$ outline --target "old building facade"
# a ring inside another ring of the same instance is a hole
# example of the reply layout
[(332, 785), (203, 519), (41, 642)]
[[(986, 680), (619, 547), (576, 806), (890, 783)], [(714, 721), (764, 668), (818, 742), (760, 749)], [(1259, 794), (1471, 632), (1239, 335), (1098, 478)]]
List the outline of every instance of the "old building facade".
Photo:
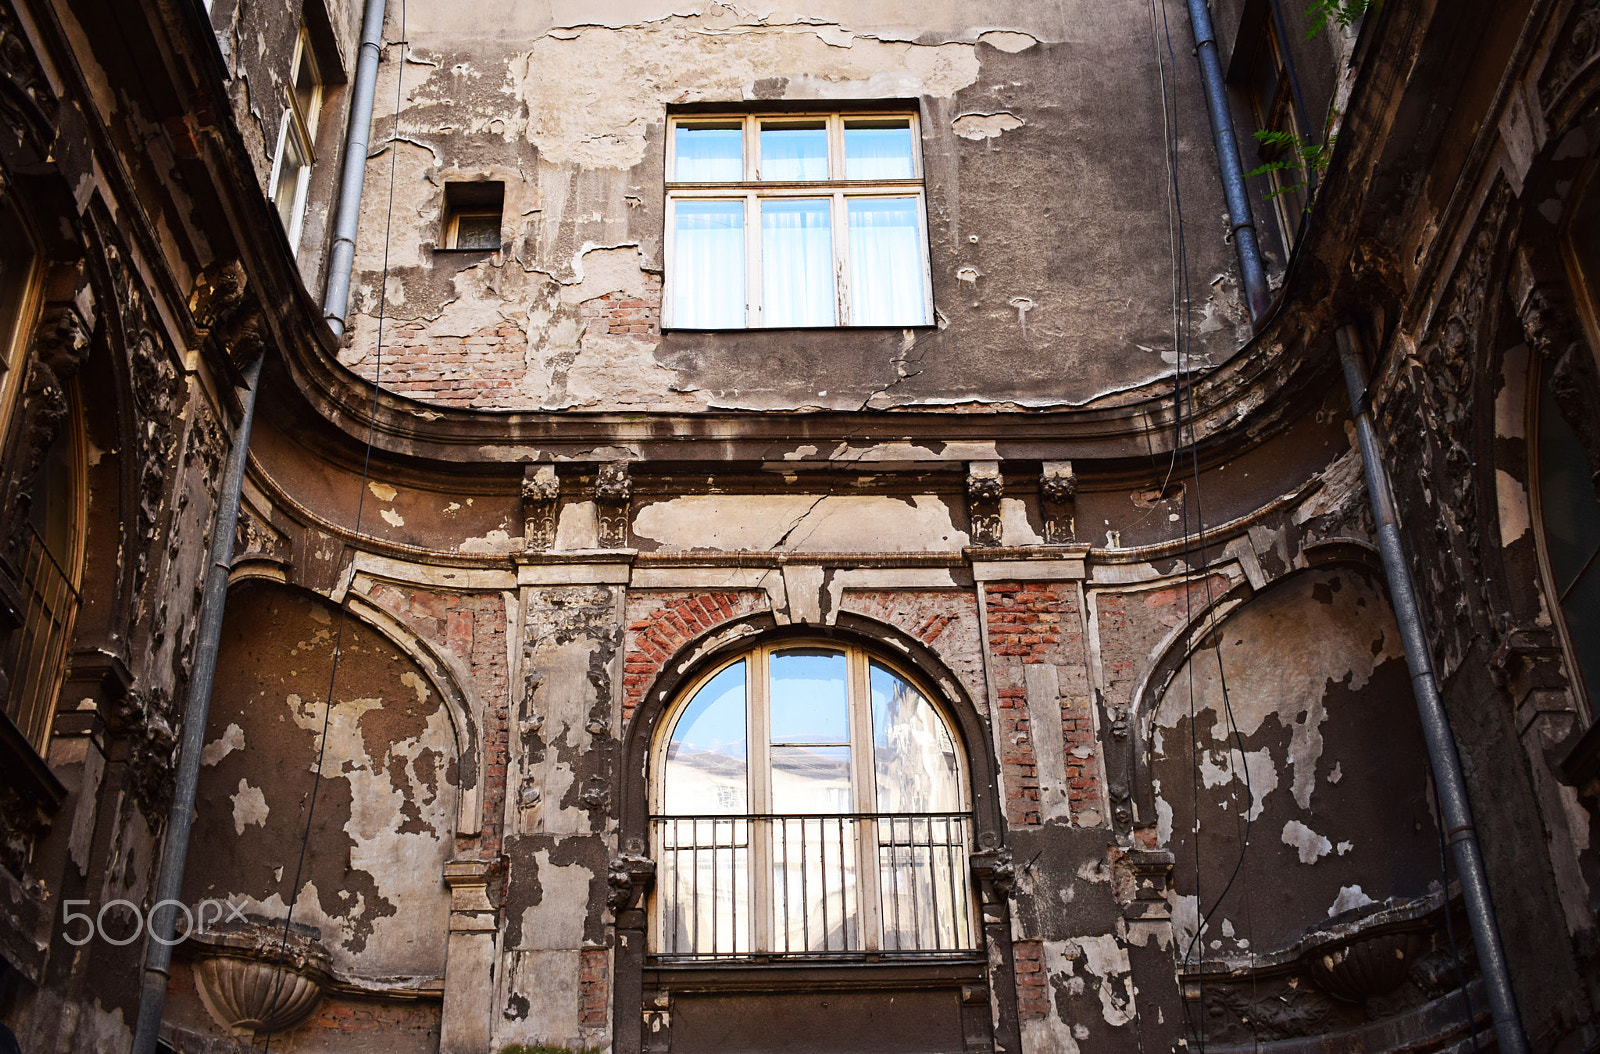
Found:
[[(1352, 412), (1375, 423), (1427, 647), (1469, 795), (1511, 988), (1531, 1050), (1583, 1051), (1600, 1043), (1594, 816), (1600, 807), (1600, 313), (1600, 4), (1212, 0), (1213, 43), (1181, 0), (773, 5), (390, 0), (0, 0), (0, 487), (0, 672), (5, 676), (0, 1017), (27, 1051), (130, 1050), (139, 1018), (173, 1051), (831, 1051), (1460, 1050), (1492, 1048), (1494, 974), (1450, 850), (1464, 828), (1441, 818), (1395, 591)], [(203, 589), (230, 502), (231, 455), (247, 452), (224, 590)], [(182, 910), (169, 964), (149, 956), (163, 887)], [(1216, 133), (1200, 54), (1216, 56), (1235, 136)], [(1341, 345), (1372, 372), (1355, 412), (1339, 366)], [(1251, 216), (1240, 214), (1223, 164), (1239, 143)], [(1264, 285), (1235, 252), (1259, 241)]]

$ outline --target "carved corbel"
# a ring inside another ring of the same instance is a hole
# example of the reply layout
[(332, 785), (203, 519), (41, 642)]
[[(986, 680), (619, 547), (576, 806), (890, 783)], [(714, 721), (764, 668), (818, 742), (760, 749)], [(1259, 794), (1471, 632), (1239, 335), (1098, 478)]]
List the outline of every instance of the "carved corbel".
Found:
[(1001, 500), (1005, 491), (998, 461), (969, 462), (966, 485), (970, 519), (972, 527), (971, 540), (973, 545), (989, 547), (1000, 545), (1002, 541)]
[(1123, 916), (1131, 921), (1169, 921), (1171, 917), (1171, 905), (1167, 895), (1176, 858), (1171, 851), (1162, 849), (1130, 849), (1121, 860), (1133, 878), (1133, 898), (1123, 905)]
[(602, 548), (619, 549), (628, 547), (628, 539), (632, 485), (627, 462), (615, 462), (600, 466), (596, 477), (595, 492), (599, 530), (599, 543)]
[(1040, 483), (1040, 493), (1044, 526), (1044, 536), (1046, 544), (1066, 544), (1074, 539), (1074, 521), (1077, 480), (1070, 461), (1044, 462)]
[(971, 871), (977, 882), (981, 902), (986, 906), (1007, 905), (1015, 889), (1015, 868), (1010, 850), (1002, 846), (983, 850), (973, 853), (970, 859)]
[(654, 882), (656, 874), (656, 863), (651, 859), (638, 853), (624, 853), (610, 860), (608, 867), (608, 887), (607, 903), (615, 916), (638, 908)]
[(1528, 343), (1541, 357), (1554, 363), (1548, 390), (1563, 418), (1576, 435), (1584, 452), (1594, 491), (1600, 498), (1600, 419), (1593, 411), (1600, 403), (1600, 372), (1586, 342), (1579, 338), (1578, 328), (1570, 306), (1552, 285), (1541, 283), (1532, 287), (1522, 299), (1519, 314)]
[(522, 490), (525, 548), (530, 551), (551, 549), (555, 542), (559, 489), (559, 479), (553, 464), (531, 464), (525, 466)]
[(195, 276), (188, 304), (191, 315), (199, 328), (209, 331), (219, 328), (231, 318), (243, 301), (247, 278), (241, 263), (236, 258), (224, 261), (215, 261)]

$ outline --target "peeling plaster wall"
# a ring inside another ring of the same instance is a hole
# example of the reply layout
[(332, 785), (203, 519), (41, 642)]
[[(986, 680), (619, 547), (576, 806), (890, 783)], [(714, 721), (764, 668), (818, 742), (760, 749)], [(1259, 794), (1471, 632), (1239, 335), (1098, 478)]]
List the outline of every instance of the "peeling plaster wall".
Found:
[[(228, 897), (263, 919), (281, 919), (292, 890), (324, 721), (327, 731), (320, 786), (293, 921), (316, 931), (341, 977), (380, 986), (442, 977), (450, 900), (442, 882), (444, 862), (453, 854), (460, 761), (450, 714), (422, 669), (376, 632), (352, 617), (339, 627), (340, 612), (314, 597), (269, 584), (245, 584), (230, 595), (200, 786), (194, 844), (206, 846), (207, 866), (187, 872), (185, 902)], [(324, 709), (335, 637), (341, 642), (332, 714)]]
[[(1176, 853), (1174, 925), (1180, 948), (1187, 948), (1202, 912), (1213, 912), (1195, 956), (1211, 959), (1282, 951), (1307, 931), (1349, 911), (1419, 897), (1442, 886), (1427, 764), (1396, 627), (1380, 582), (1360, 569), (1342, 567), (1299, 573), (1259, 595), (1222, 621), (1215, 634), (1173, 676), (1150, 722), (1151, 780), (1156, 797), (1158, 840)], [(1250, 843), (1234, 886), (1222, 895), (1239, 856), (1247, 819)]]
[[(978, 403), (1035, 406), (1083, 403), (1169, 372), (1172, 292), (1166, 272), (1128, 262), (1164, 259), (1168, 238), (1156, 56), (1149, 12), (1134, 5), (985, 5), (982, 20), (954, 4), (913, 25), (891, 4), (785, 11), (701, 2), (682, 9), (641, 3), (595, 12), (501, 3), (467, 13), (427, 4), (407, 14), (405, 59), (393, 45), (381, 70), (368, 188), (386, 188), (394, 171), (393, 228), (387, 189), (364, 195), (350, 342), (340, 359), (357, 372), (416, 400), (494, 410), (565, 409), (845, 408)], [(924, 329), (662, 334), (660, 327), (665, 121), (668, 105), (721, 102), (744, 112), (766, 105), (875, 99), (914, 100), (921, 117), (937, 325)], [(503, 180), (506, 198), (498, 252), (442, 252), (443, 185), (450, 180)], [(1237, 296), (1224, 291), (1197, 305), (1205, 353), (1222, 362), (1244, 335)], [(1221, 213), (1207, 139), (1180, 144), (1183, 193), (1197, 210)], [(1216, 238), (1191, 241), (1191, 265), (1208, 274), (1231, 268), (1219, 225)], [(1185, 119), (1203, 124), (1198, 93), (1181, 95)], [(374, 348), (381, 287), (385, 320), (382, 364)], [(1174, 74), (1185, 85), (1195, 72), (1180, 62)], [(1150, 91), (1125, 91), (1129, 78)]]

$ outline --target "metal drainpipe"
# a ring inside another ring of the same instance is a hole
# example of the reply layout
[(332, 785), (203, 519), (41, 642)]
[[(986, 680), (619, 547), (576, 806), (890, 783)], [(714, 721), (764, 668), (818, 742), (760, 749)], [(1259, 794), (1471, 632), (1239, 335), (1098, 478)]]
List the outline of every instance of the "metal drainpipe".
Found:
[(158, 1038), (168, 981), (177, 912), (196, 801), (199, 770), (215, 671), (242, 488), (263, 357), (258, 356), (243, 372), (242, 413), (221, 485), (220, 504), (213, 526), (207, 573), (199, 616), (193, 672), (184, 713), (174, 794), (163, 844), (149, 928), (138, 1015), (132, 1048), (133, 1054), (153, 1054)]
[(1215, 36), (1206, 0), (1187, 0), (1196, 44), (1196, 52), (1201, 68), (1226, 202), (1252, 320), (1259, 320), (1269, 308), (1269, 291), (1247, 191), (1237, 139), (1227, 98)]
[(1367, 486), (1377, 530), (1380, 554), (1405, 652), (1441, 812), (1445, 822), (1486, 989), (1499, 1050), (1506, 1054), (1526, 1054), (1529, 1050), (1513, 992), (1473, 821), (1465, 780), (1448, 718), (1440, 699), (1415, 588), (1405, 555), (1388, 474), (1380, 456), (1377, 434), (1368, 412), (1368, 383), (1359, 327), (1344, 323), (1335, 334), (1357, 432)]
[(334, 215), (334, 240), (330, 254), (322, 308), (326, 319), (336, 338), (343, 337), (354, 260), (355, 244), (368, 150), (385, 11), (385, 0), (366, 0), (361, 40), (352, 92), (338, 198)]

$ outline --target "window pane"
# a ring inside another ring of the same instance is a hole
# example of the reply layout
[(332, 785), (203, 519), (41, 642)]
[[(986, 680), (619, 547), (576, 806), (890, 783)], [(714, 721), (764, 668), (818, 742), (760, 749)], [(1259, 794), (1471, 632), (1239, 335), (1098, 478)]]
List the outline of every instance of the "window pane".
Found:
[(771, 821), (773, 930), (774, 952), (852, 951), (861, 948), (856, 860), (855, 820), (844, 818), (779, 818)]
[(942, 718), (920, 691), (893, 672), (873, 662), (870, 671), (878, 812), (953, 812), (961, 809), (959, 771), (954, 743)]
[(500, 248), (500, 216), (496, 214), (466, 214), (458, 217), (455, 242), (454, 247), (460, 249), (482, 249), (492, 250)]
[(846, 123), (845, 130), (846, 179), (908, 179), (913, 177), (912, 142), (909, 121), (863, 121)]
[(744, 661), (728, 666), (704, 685), (678, 718), (667, 751), (664, 778), (665, 790), (664, 811), (670, 815), (743, 814), (747, 811), (746, 682)]
[(970, 897), (967, 874), (969, 848), (966, 817), (949, 815), (934, 817), (895, 816), (878, 819), (879, 879), (884, 950), (951, 950), (972, 948)]
[(678, 200), (673, 203), (675, 243), (673, 266), (673, 325), (698, 328), (742, 327), (745, 323), (744, 270), (744, 202), (739, 200)]
[(847, 813), (852, 811), (849, 747), (787, 747), (773, 746), (771, 750), (772, 774), (772, 810), (777, 814), (816, 813)]
[(763, 319), (766, 327), (805, 326), (833, 326), (836, 318), (833, 278), (833, 254), (830, 227), (830, 202), (826, 199), (768, 200), (761, 202), (762, 226)]
[(1548, 558), (1558, 592), (1566, 592), (1600, 544), (1600, 502), (1596, 501), (1584, 449), (1553, 398), (1554, 363), (1546, 362), (1543, 371), (1543, 386), (1539, 407), (1539, 445), (1540, 503)]
[(660, 950), (667, 955), (723, 955), (747, 953), (750, 945), (750, 822), (743, 818), (700, 818), (660, 818), (655, 821), (658, 903), (661, 911)]
[(824, 123), (818, 122), (763, 124), (760, 135), (761, 160), (759, 174), (764, 181), (800, 181), (823, 180), (828, 179), (827, 138)]
[(770, 737), (772, 743), (781, 745), (848, 744), (848, 712), (846, 694), (846, 661), (843, 652), (809, 649), (796, 649), (773, 654), (770, 663)]
[(285, 231), (292, 232), (295, 226), (297, 201), (301, 175), (306, 167), (306, 160), (291, 115), (287, 115), (282, 132), (282, 156), (273, 193), (273, 199)]
[(857, 325), (892, 326), (922, 325), (926, 323), (922, 267), (922, 240), (916, 197), (896, 198), (854, 198), (848, 201), (849, 242), (851, 261), (851, 323)]
[(676, 160), (674, 180), (680, 182), (736, 182), (743, 179), (742, 151), (742, 129), (737, 125), (689, 126), (679, 125), (675, 133)]

